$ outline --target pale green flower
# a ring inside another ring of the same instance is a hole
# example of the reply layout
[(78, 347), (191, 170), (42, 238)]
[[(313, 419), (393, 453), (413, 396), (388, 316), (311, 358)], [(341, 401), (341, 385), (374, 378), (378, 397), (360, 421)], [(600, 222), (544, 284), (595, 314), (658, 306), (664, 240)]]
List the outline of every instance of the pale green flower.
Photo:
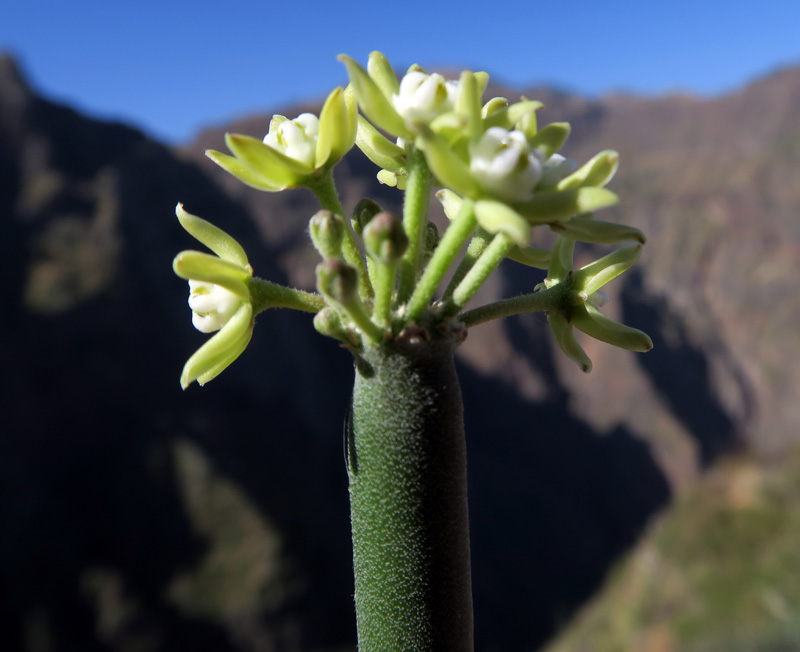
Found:
[(316, 148), (319, 131), (319, 118), (311, 113), (303, 113), (293, 120), (289, 120), (282, 115), (275, 115), (272, 119), (269, 131), (263, 140), (265, 144), (295, 160), (311, 167), (315, 165)]
[(356, 138), (357, 122), (356, 103), (351, 91), (337, 88), (328, 96), (319, 117), (309, 113), (305, 113), (292, 120), (280, 115), (273, 116), (268, 133), (262, 140), (239, 134), (226, 134), (225, 141), (233, 156), (209, 149), (205, 154), (227, 171), (249, 186), (265, 191), (274, 192), (308, 184), (319, 174), (330, 170), (353, 146)]
[(175, 274), (189, 281), (190, 295), (188, 303), (192, 311), (192, 321), (195, 328), (205, 333), (216, 332), (185, 364), (180, 381), (184, 389), (196, 380), (201, 386), (214, 378), (231, 364), (245, 350), (251, 338), (254, 324), (254, 312), (249, 287), (252, 271), (244, 251), (237, 241), (225, 232), (199, 217), (190, 214), (178, 203), (176, 214), (183, 227), (217, 255), (212, 255), (196, 251), (184, 251), (178, 254), (173, 263)]
[(484, 132), (477, 144), (470, 147), (470, 171), (483, 189), (494, 197), (510, 202), (529, 201), (533, 196), (534, 189), (541, 179), (545, 156), (538, 149), (530, 147), (523, 132), (515, 130), (511, 131), (498, 127), (492, 127)]
[(578, 364), (584, 372), (590, 372), (593, 364), (575, 337), (574, 328), (596, 339), (630, 351), (645, 352), (653, 348), (652, 340), (643, 332), (615, 321), (602, 314), (598, 308), (608, 302), (608, 296), (601, 288), (633, 265), (639, 257), (642, 249), (641, 244), (621, 248), (577, 270), (573, 269), (573, 254), (575, 242), (560, 235), (554, 243), (548, 275), (543, 284), (544, 288), (551, 289), (560, 286), (564, 288), (564, 300), (560, 309), (548, 311), (547, 318), (555, 340), (564, 353)]

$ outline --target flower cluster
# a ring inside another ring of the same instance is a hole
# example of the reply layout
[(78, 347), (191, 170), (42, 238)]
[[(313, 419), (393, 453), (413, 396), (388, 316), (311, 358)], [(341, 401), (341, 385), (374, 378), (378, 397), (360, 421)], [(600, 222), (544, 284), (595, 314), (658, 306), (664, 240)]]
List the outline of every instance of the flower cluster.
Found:
[[(610, 344), (639, 352), (653, 346), (645, 334), (610, 320), (600, 312), (603, 285), (631, 266), (639, 256), (645, 236), (635, 228), (595, 219), (594, 213), (619, 201), (606, 186), (618, 169), (618, 153), (605, 149), (581, 166), (559, 152), (570, 134), (570, 125), (560, 122), (539, 126), (540, 102), (523, 98), (513, 103), (499, 96), (483, 101), (489, 75), (465, 70), (454, 80), (414, 65), (399, 79), (384, 54), (372, 52), (365, 68), (346, 55), (341, 56), (351, 82), (346, 89), (336, 88), (328, 97), (318, 117), (306, 112), (292, 119), (276, 114), (264, 139), (228, 133), (225, 140), (231, 154), (210, 150), (207, 156), (249, 186), (270, 192), (303, 186), (315, 193), (323, 209), (312, 218), (308, 231), (323, 260), (317, 268), (317, 293), (306, 293), (254, 278), (241, 248), (227, 235), (179, 209), (178, 216), (185, 228), (218, 255), (184, 252), (176, 258), (175, 271), (190, 282), (193, 322), (201, 331), (219, 331), (187, 364), (181, 383), (207, 382), (239, 355), (249, 340), (256, 312), (278, 305), (314, 312), (316, 328), (352, 349), (381, 344), (404, 335), (411, 326), (416, 333), (454, 321), (468, 326), (524, 310), (544, 310), (558, 345), (587, 372), (592, 364), (575, 338), (574, 329)], [(402, 218), (386, 212), (369, 199), (358, 203), (348, 219), (333, 185), (332, 169), (354, 145), (378, 167), (378, 180), (407, 192)], [(547, 271), (547, 277), (530, 295), (468, 311), (465, 306), (504, 258)], [(580, 269), (572, 270), (572, 252), (577, 242), (625, 246)], [(427, 204), (433, 184), (450, 223), (442, 235), (427, 217)], [(558, 234), (550, 250), (534, 243), (537, 226)]]

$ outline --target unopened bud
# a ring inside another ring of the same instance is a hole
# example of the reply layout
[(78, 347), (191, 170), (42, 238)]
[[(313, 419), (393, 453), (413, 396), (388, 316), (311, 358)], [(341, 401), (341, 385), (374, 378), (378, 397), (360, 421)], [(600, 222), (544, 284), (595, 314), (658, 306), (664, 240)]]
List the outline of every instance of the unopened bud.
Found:
[(352, 228), (356, 235), (361, 235), (365, 226), (374, 216), (382, 211), (381, 207), (374, 201), (365, 197), (359, 201), (353, 210), (351, 221)]
[(376, 261), (387, 264), (395, 262), (401, 258), (408, 246), (408, 238), (403, 228), (402, 223), (395, 215), (387, 212), (382, 212), (375, 215), (369, 223), (363, 229), (363, 240), (368, 253)]
[(341, 254), (341, 247), (345, 232), (345, 224), (342, 218), (327, 210), (319, 210), (311, 219), (309, 225), (309, 230), (312, 241), (315, 247), (323, 258), (338, 258)]
[(353, 331), (347, 329), (343, 323), (341, 315), (333, 308), (328, 306), (319, 311), (315, 316), (313, 320), (313, 324), (315, 328), (320, 334), (334, 338), (352, 345), (357, 345), (358, 341), (357, 337)]
[(349, 305), (357, 296), (358, 275), (356, 269), (339, 259), (328, 259), (316, 266), (317, 286), (322, 294), (331, 298), (341, 305)]

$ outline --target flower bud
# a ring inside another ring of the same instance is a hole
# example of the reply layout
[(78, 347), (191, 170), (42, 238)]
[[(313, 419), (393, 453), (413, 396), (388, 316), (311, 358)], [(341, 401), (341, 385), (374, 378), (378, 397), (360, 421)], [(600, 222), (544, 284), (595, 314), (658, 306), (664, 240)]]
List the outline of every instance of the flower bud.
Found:
[(398, 261), (404, 254), (408, 246), (409, 242), (401, 221), (393, 214), (386, 212), (380, 212), (363, 228), (363, 239), (366, 250), (372, 258), (381, 263), (389, 264)]
[(317, 286), (322, 294), (329, 297), (343, 306), (350, 304), (357, 296), (358, 277), (356, 269), (343, 261), (338, 259), (329, 259), (316, 266)]
[(315, 315), (313, 321), (314, 327), (320, 334), (331, 337), (355, 346), (359, 344), (358, 338), (354, 331), (347, 329), (343, 323), (341, 315), (332, 307), (326, 306)]
[(363, 198), (356, 205), (353, 210), (351, 221), (352, 228), (356, 235), (361, 235), (365, 226), (374, 216), (382, 211), (381, 207), (377, 203), (371, 199)]
[(342, 244), (345, 233), (345, 223), (341, 217), (326, 210), (319, 210), (311, 219), (309, 223), (309, 230), (312, 241), (317, 250), (323, 258), (336, 258), (340, 257)]

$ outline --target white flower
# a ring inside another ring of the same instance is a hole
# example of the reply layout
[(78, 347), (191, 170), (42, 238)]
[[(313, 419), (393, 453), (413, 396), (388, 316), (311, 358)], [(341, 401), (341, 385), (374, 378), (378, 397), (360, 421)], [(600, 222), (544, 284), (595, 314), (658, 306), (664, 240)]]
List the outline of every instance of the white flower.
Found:
[(498, 198), (509, 202), (526, 201), (532, 198), (534, 188), (542, 178), (544, 156), (540, 150), (530, 147), (523, 132), (517, 130), (509, 131), (500, 127), (492, 127), (486, 131), (476, 145), (470, 147), (470, 171), (483, 188)]
[(309, 113), (303, 113), (293, 120), (289, 120), (283, 116), (275, 115), (271, 121), (269, 133), (264, 137), (263, 142), (267, 145), (291, 158), (313, 167), (315, 163), (316, 147), (319, 130), (319, 117)]
[(220, 286), (203, 281), (189, 280), (190, 294), (188, 303), (193, 312), (192, 317), (192, 322), (196, 329), (206, 334), (220, 330), (235, 314), (243, 302), (241, 297)]
[(429, 122), (443, 113), (453, 110), (456, 96), (458, 91), (458, 82), (446, 79), (441, 75), (437, 73), (429, 75), (420, 71), (413, 71), (406, 74), (400, 82), (399, 92), (392, 95), (392, 102), (395, 109), (400, 116), (408, 122)]
[(562, 180), (574, 172), (577, 168), (577, 162), (571, 159), (570, 160), (559, 154), (555, 153), (548, 158), (543, 167), (543, 172), (541, 180), (541, 185), (545, 187), (551, 187), (556, 185)]

